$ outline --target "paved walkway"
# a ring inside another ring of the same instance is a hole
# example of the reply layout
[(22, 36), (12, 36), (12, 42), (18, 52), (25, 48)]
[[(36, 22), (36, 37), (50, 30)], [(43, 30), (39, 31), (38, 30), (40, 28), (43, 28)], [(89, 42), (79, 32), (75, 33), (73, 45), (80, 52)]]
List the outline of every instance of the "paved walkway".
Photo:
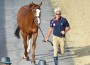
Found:
[[(23, 58), (22, 60), (24, 49), (22, 41), (22, 39), (18, 39), (14, 36), (14, 32), (16, 28), (17, 24), (16, 26), (16, 14), (19, 8), (24, 5), (29, 4), (29, 2), (32, 2), (33, 0), (0, 0), (0, 61), (2, 57), (9, 56), (11, 59), (12, 65), (31, 65), (31, 62), (29, 61), (25, 61)], [(50, 64), (54, 65), (53, 60), (53, 49), (51, 45), (49, 44), (44, 44), (46, 43), (42, 42), (43, 38), (39, 30), (39, 33), (37, 41), (36, 56), (36, 64), (38, 63), (39, 59), (45, 59), (48, 65), (52, 65)], [(53, 16), (53, 10), (50, 4), (50, 1), (48, 0), (41, 0), (37, 1), (39, 0), (34, 0), (34, 1), (35, 3), (39, 3), (43, 1), (43, 3), (41, 7), (42, 11), (42, 20), (41, 27), (43, 31), (43, 32), (46, 36), (48, 29), (49, 25), (49, 21)], [(65, 56), (63, 58), (60, 54), (59, 57), (59, 61), (60, 65), (74, 65), (74, 61), (73, 61), (68, 48), (66, 48)], [(29, 56), (31, 60), (31, 53)], [(50, 39), (52, 39), (51, 37)]]

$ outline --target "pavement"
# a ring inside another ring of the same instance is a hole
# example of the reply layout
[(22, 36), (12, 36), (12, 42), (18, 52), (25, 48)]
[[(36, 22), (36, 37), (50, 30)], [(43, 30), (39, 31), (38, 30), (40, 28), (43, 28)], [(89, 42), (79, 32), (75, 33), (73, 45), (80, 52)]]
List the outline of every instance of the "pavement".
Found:
[[(49, 24), (50, 19), (53, 18), (53, 9), (51, 5), (50, 6), (50, 1), (48, 0), (0, 0), (0, 61), (2, 57), (4, 57), (9, 56), (11, 59), (12, 65), (32, 65), (31, 62), (31, 61), (26, 61), (23, 59), (24, 49), (22, 41), (22, 37), (21, 39), (17, 39), (14, 35), (14, 33), (16, 29), (17, 26), (16, 21), (17, 23), (16, 19), (16, 15), (20, 7), (25, 6), (23, 5), (28, 5), (29, 3), (33, 1), (33, 2), (38, 4), (42, 2), (43, 2), (41, 8), (42, 12), (41, 19), (41, 25), (40, 25), (43, 32), (46, 37), (46, 35), (48, 30)], [(36, 55), (35, 53), (36, 60), (36, 64), (38, 64), (38, 61), (41, 59), (45, 59), (47, 63), (47, 65), (54, 65), (53, 58), (53, 47), (49, 44), (51, 43), (45, 43), (41, 40), (43, 40), (43, 37), (40, 31), (39, 32), (37, 41), (36, 50)], [(68, 48), (66, 48), (65, 51), (65, 55), (63, 56), (59, 55), (59, 65), (74, 65), (74, 62), (72, 58), (73, 57)], [(30, 60), (31, 60), (31, 54), (29, 54)], [(51, 34), (50, 40), (52, 40), (52, 36)]]

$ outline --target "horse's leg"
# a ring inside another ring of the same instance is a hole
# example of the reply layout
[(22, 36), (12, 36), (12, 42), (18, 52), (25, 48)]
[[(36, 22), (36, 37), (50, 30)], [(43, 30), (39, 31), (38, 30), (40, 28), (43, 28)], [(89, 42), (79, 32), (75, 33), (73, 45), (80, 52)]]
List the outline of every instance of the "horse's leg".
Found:
[(25, 49), (24, 56), (23, 58), (27, 60), (29, 59), (27, 51), (27, 35), (25, 34), (21, 31), (21, 34), (23, 39), (24, 49)]
[(32, 47), (32, 63), (35, 64), (35, 54), (36, 42), (37, 37), (38, 33), (35, 33), (31, 36), (33, 36), (33, 40)]
[(30, 41), (31, 35), (28, 35), (28, 45), (27, 52), (30, 53), (31, 51), (31, 46)]

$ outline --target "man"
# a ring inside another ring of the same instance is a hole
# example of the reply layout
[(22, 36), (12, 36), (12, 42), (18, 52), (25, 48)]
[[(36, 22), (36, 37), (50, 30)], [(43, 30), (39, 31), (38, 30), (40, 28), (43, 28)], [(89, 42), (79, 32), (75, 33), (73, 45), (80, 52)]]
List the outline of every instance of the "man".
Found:
[(62, 56), (64, 54), (65, 40), (65, 35), (70, 29), (69, 23), (68, 22), (65, 18), (61, 16), (61, 10), (58, 6), (57, 9), (56, 7), (54, 11), (55, 14), (55, 18), (51, 19), (50, 22), (50, 28), (49, 28), (47, 36), (45, 40), (47, 42), (53, 30), (53, 41), (54, 55), (54, 61), (55, 65), (58, 65), (58, 45), (61, 51)]

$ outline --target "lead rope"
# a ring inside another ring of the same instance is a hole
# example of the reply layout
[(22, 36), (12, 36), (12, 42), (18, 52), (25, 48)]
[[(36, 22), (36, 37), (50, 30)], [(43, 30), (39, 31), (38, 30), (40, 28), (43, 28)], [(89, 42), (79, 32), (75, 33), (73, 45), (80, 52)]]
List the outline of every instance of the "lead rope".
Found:
[[(45, 41), (45, 37), (40, 26), (37, 22), (37, 18), (36, 17), (34, 23), (35, 21), (35, 23), (38, 27), (41, 32), (42, 35), (44, 39), (43, 42), (47, 42)], [(53, 47), (53, 43), (49, 40), (48, 41)]]

